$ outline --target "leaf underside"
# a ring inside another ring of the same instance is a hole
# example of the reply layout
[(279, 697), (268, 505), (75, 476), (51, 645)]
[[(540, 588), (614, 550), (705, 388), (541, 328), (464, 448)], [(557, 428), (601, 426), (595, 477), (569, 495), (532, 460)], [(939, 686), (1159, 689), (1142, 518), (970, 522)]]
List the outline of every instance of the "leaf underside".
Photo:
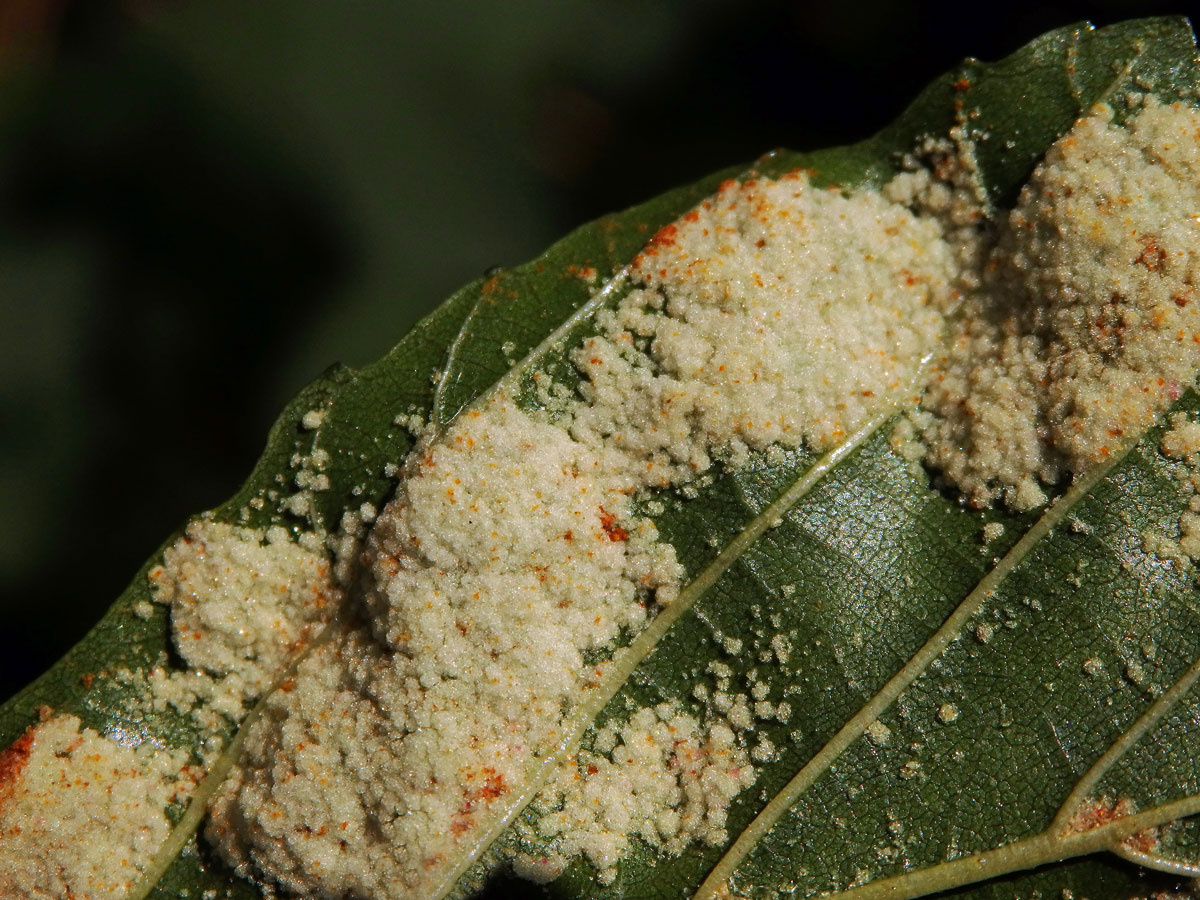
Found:
[[(1020, 841), (1047, 828), (1078, 779), (1191, 664), (1200, 650), (1196, 575), (1143, 552), (1144, 531), (1175, 532), (1184, 495), (1152, 432), (1069, 511), (1083, 528), (1059, 527), (1022, 553), (961, 635), (879, 717), (891, 731), (888, 742), (853, 741), (754, 847), (736, 871), (733, 886), (744, 894), (810, 896), (908, 871), (933, 870), (950, 859)], [(744, 689), (753, 670), (793, 712), (789, 721), (758, 726), (780, 751), (729, 811), (730, 841), (914, 654), (1032, 526), (1038, 516), (970, 511), (889, 448), (886, 427), (816, 484), (776, 526), (754, 542), (666, 635), (600, 715), (600, 722), (634, 707), (670, 700), (688, 706), (714, 658), (728, 664)], [(275, 496), (292, 477), (289, 460), (317, 443), (329, 453), (331, 489), (316, 496), (315, 524), (334, 529), (343, 510), (386, 501), (395, 486), (384, 467), (405, 458), (412, 439), (393, 423), (398, 414), (429, 414), (436, 400), (438, 418), (448, 419), (512, 370), (512, 363), (569, 320), (597, 288), (579, 276), (589, 266), (605, 280), (620, 272), (648, 237), (741, 169), (716, 175), (575, 231), (537, 260), (466, 286), (416, 327), (385, 358), (360, 371), (334, 367), (295, 398), (271, 431), (266, 450), (247, 482), (216, 514), (228, 522), (308, 527), (269, 501), (257, 512), (247, 502)], [(754, 170), (769, 177), (803, 166), (819, 184), (881, 184), (919, 139), (961, 125), (975, 141), (983, 180), (993, 202), (1008, 204), (1048, 146), (1085, 110), (1102, 99), (1121, 109), (1128, 91), (1193, 101), (1200, 86), (1195, 46), (1186, 21), (1168, 19), (1053, 31), (997, 64), (968, 63), (931, 84), (895, 124), (862, 144), (805, 154), (779, 151), (757, 161)], [(134, 709), (132, 690), (97, 674), (173, 661), (165, 610), (142, 620), (131, 609), (150, 595), (145, 575), (157, 552), (96, 627), (51, 670), (0, 708), (0, 747), (15, 739), (47, 704), (104, 733), (194, 748), (202, 737), (186, 719)], [(656, 523), (693, 576), (814, 463), (815, 455), (801, 450), (727, 474), (689, 501), (668, 494)], [(1104, 776), (1094, 793), (1133, 799), (1139, 810), (1200, 793), (1200, 694), (1185, 697)], [(671, 860), (639, 844), (608, 887), (581, 861), (544, 889), (493, 878), (485, 893), (568, 897), (689, 897), (728, 847), (701, 848)], [(979, 898), (1143, 895), (1178, 882), (1106, 855), (1077, 859), (955, 890)], [(152, 897), (221, 888), (240, 900), (261, 896), (194, 845), (177, 858)], [(1185, 863), (1200, 859), (1200, 829), (1187, 823), (1163, 834), (1159, 852)], [(794, 647), (787, 663), (759, 661), (777, 633)], [(314, 407), (328, 410), (318, 431), (304, 431), (299, 420)], [(540, 364), (563, 378), (571, 372), (559, 350)], [(982, 525), (1002, 521), (1004, 535), (984, 546)], [(717, 634), (744, 642), (737, 657), (724, 653)], [(1200, 413), (1200, 398), (1188, 392), (1176, 408)], [(949, 703), (956, 717), (937, 715)]]

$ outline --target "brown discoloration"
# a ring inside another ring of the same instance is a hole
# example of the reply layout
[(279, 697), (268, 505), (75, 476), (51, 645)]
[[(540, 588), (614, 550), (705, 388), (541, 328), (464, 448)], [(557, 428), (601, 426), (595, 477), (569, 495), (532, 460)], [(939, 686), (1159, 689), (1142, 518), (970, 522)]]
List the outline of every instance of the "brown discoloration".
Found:
[(1142, 251), (1134, 262), (1142, 265), (1149, 271), (1153, 272), (1158, 270), (1166, 258), (1166, 252), (1158, 244), (1153, 236), (1147, 235), (1142, 238)]
[(1151, 828), (1136, 832), (1128, 836), (1122, 841), (1122, 845), (1136, 852), (1147, 854), (1151, 854), (1157, 851), (1160, 843), (1158, 828)]
[(613, 514), (609, 513), (602, 507), (599, 507), (599, 513), (601, 525), (610, 540), (615, 542), (628, 540), (628, 532), (623, 528), (616, 524), (616, 518)]
[(38, 725), (29, 727), (23, 734), (6, 749), (0, 752), (0, 807), (4, 804), (19, 780), (32, 752), (33, 745), (35, 741)]
[(1066, 829), (1064, 834), (1073, 834), (1087, 832), (1104, 826), (1133, 814), (1136, 810), (1135, 804), (1127, 798), (1112, 798), (1105, 795), (1098, 798), (1092, 798), (1084, 802), (1076, 811)]
[(450, 829), (458, 837), (474, 828), (474, 814), (478, 805), (488, 806), (495, 799), (509, 792), (509, 788), (502, 773), (497, 773), (491, 766), (486, 766), (477, 772), (467, 772), (463, 778), (472, 782), (478, 774), (483, 776), (483, 785), (468, 793), (451, 824)]

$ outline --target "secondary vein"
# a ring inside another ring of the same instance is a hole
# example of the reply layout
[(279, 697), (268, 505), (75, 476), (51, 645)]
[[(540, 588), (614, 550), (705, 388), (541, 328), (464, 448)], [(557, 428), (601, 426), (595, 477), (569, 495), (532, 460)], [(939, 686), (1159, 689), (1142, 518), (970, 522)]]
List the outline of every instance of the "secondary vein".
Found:
[(616, 694), (640, 663), (649, 656), (675, 623), (704, 595), (745, 552), (748, 548), (806, 495), (827, 475), (850, 456), (896, 414), (895, 408), (888, 407), (872, 416), (842, 443), (824, 455), (742, 530), (625, 649), (616, 654), (591, 693), (563, 722), (561, 738), (549, 753), (537, 759), (533, 771), (520, 791), (514, 791), (507, 803), (498, 807), (494, 822), (447, 876), (434, 896), (434, 900), (442, 900), (488, 847), (509, 827), (551, 778), (555, 770), (574, 752), (587, 729), (602, 709)]
[(145, 900), (198, 829), (212, 799), (238, 760), (249, 729), (262, 713), (274, 693), (316, 649), (344, 633), (346, 622), (346, 609), (344, 605), (308, 646), (298, 652), (262, 695), (239, 724), (235, 733), (190, 797), (186, 809), (137, 881), (133, 883), (124, 900)]
[(797, 773), (779, 793), (775, 795), (751, 822), (709, 874), (694, 896), (694, 900), (710, 900), (717, 897), (734, 871), (791, 807), (867, 729), (962, 633), (967, 622), (975, 616), (983, 604), (1032, 549), (1066, 518), (1079, 501), (1088, 494), (1129, 451), (1131, 444), (1104, 466), (1097, 467), (1076, 482), (1026, 533), (955, 609), (940, 627), (908, 661)]
[(1160, 722), (1188, 692), (1200, 676), (1200, 658), (1199, 656), (1169, 690), (1163, 693), (1096, 761), (1079, 780), (1060, 808), (1051, 826), (1052, 830), (1069, 831), (1073, 816), (1092, 794), (1094, 789), (1111, 767)]
[(1105, 850), (1139, 864), (1146, 865), (1174, 874), (1191, 876), (1200, 871), (1196, 866), (1160, 859), (1134, 849), (1123, 843), (1132, 835), (1200, 811), (1200, 795), (1191, 794), (1089, 829), (1075, 830), (1065, 826), (1080, 802), (1087, 797), (1109, 767), (1146, 734), (1191, 690), (1200, 675), (1200, 657), (1184, 673), (1084, 774), (1050, 825), (1039, 833), (1003, 846), (825, 895), (830, 900), (907, 900), (983, 881), (1006, 874)]

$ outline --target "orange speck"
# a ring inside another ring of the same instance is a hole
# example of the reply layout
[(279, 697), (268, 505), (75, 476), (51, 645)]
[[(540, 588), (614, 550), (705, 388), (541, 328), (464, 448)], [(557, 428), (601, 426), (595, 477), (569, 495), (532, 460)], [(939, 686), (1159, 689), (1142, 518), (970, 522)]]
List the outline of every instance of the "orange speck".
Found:
[(38, 725), (29, 727), (13, 744), (0, 753), (0, 801), (2, 801), (5, 788), (11, 788), (18, 779), (31, 754)]
[(603, 529), (611, 541), (624, 541), (628, 539), (628, 532), (624, 529), (616, 524), (616, 517), (606, 511), (603, 507), (599, 507), (601, 524)]

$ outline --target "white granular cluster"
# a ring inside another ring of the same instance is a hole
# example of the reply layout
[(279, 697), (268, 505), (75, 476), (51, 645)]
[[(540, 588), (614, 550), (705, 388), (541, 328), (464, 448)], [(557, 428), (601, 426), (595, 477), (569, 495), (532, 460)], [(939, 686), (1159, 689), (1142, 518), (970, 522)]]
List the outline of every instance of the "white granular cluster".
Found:
[(306, 544), (295, 543), (284, 528), (252, 529), (201, 518), (190, 523), (183, 536), (164, 553), (164, 562), (149, 573), (156, 601), (170, 605), (173, 642), (182, 657), (191, 667), (236, 680), (246, 696), (253, 696), (269, 686), (287, 659), (310, 641), (331, 616), (340, 598), (330, 579), (330, 564), (320, 542), (310, 535)]
[(597, 870), (600, 883), (611, 883), (634, 838), (674, 856), (696, 842), (714, 846), (726, 840), (725, 820), (731, 801), (757, 778), (744, 743), (729, 724), (718, 717), (702, 722), (668, 702), (653, 708), (640, 708), (622, 724), (608, 726), (597, 733), (593, 748), (564, 764), (536, 802), (537, 819), (529, 834), (538, 843), (549, 842), (549, 853), (518, 857), (513, 867), (521, 876), (544, 883), (558, 876), (572, 858), (583, 854)]
[(1176, 413), (1169, 418), (1170, 428), (1162, 434), (1159, 447), (1161, 453), (1167, 458), (1180, 463), (1180, 485), (1187, 497), (1186, 506), (1180, 513), (1177, 523), (1178, 536), (1169, 536), (1155, 529), (1148, 530), (1143, 536), (1143, 549), (1180, 566), (1200, 561), (1200, 423), (1192, 419), (1185, 413)]
[(1160, 440), (1160, 448), (1163, 454), (1171, 459), (1188, 461), (1189, 467), (1200, 466), (1200, 423), (1189, 418), (1186, 413), (1177, 413), (1169, 417), (1170, 428), (1164, 432)]
[(30, 728), (14, 745), (0, 754), (0, 897), (34, 900), (123, 900), (172, 828), (164, 810), (168, 804), (189, 794), (196, 781), (185, 765), (187, 752), (157, 751), (149, 742), (132, 749), (84, 727), (75, 716), (55, 715)]
[[(240, 866), (251, 860), (286, 886), (331, 897), (354, 891), (381, 897), (418, 895), (454, 861), (456, 848), (473, 837), (491, 808), (523, 785), (534, 754), (549, 750), (561, 736), (561, 720), (586, 694), (601, 670), (585, 665), (583, 654), (645, 624), (648, 603), (669, 601), (683, 573), (649, 521), (631, 514), (632, 477), (623, 454), (588, 448), (561, 428), (539, 421), (499, 394), (482, 408), (463, 415), (443, 437), (415, 455), (396, 497), (383, 511), (367, 543), (369, 582), (365, 600), (371, 625), (342, 645), (323, 649), (295, 675), (295, 689), (274, 695), (262, 725), (254, 730), (247, 758), (216, 809), (210, 831)], [(326, 756), (352, 735), (358, 740), (361, 765), (340, 765), (331, 773)], [(330, 805), (338, 810), (337, 826), (317, 835), (311, 824), (327, 821)]]
[[(608, 644), (624, 628), (640, 629), (646, 614), (639, 602), (651, 591), (673, 591), (681, 573), (670, 547), (660, 542), (651, 522), (630, 514), (631, 493), (640, 485), (624, 454), (574, 440), (565, 430), (532, 417), (502, 395), (493, 395), (484, 410), (467, 412), (443, 439), (422, 451), (376, 525), (369, 545), (377, 580), (367, 596), (376, 633), (387, 646), (413, 658), (421, 684), (427, 689), (445, 680), (461, 680), (489, 657), (504, 656), (504, 664), (477, 676), (484, 686), (502, 669), (507, 683), (517, 671), (533, 681), (554, 683), (581, 670), (580, 649)], [(522, 699), (513, 696), (513, 711), (524, 708)]]
[(771, 445), (827, 447), (839, 443), (872, 413), (916, 393), (920, 362), (936, 347), (944, 311), (956, 300), (956, 257), (939, 220), (918, 215), (874, 192), (814, 188), (802, 172), (773, 181), (725, 182), (715, 196), (658, 233), (633, 264), (644, 287), (628, 296), (614, 312), (600, 314), (601, 335), (586, 341), (573, 358), (587, 378), (572, 430), (584, 440), (622, 447), (656, 470), (659, 484), (676, 483), (710, 467), (714, 452), (736, 466), (749, 450)]
[[(246, 701), (268, 688), (291, 654), (301, 648), (332, 613), (340, 597), (330, 583), (327, 557), (317, 546), (296, 544), (281, 527), (264, 531), (236, 527), (203, 518), (193, 522), (149, 575), (156, 599), (171, 606), (173, 641), (192, 669), (180, 672), (159, 666), (147, 671), (118, 670), (107, 676), (140, 690), (140, 714), (172, 709), (191, 718), (211, 736), (196, 750), (203, 763), (211, 763), (224, 745), (218, 734), (243, 715)], [(81, 727), (78, 718), (60, 714), (33, 727), (0, 757), (0, 893), (3, 897), (123, 899), (171, 831), (166, 807), (190, 794), (201, 771), (187, 764), (188, 751), (168, 751), (144, 739), (129, 747)]]
[[(769, 442), (834, 444), (871, 413), (911, 392), (920, 361), (936, 345), (941, 307), (952, 301), (953, 250), (939, 240), (940, 226), (868, 191), (852, 194), (816, 189), (799, 173), (776, 182), (729, 183), (714, 199), (657, 235), (634, 266), (642, 286), (600, 321), (601, 334), (583, 344), (573, 358), (586, 377), (581, 392), (551, 419), (524, 411), (503, 394), (494, 394), (412, 455), (396, 498), (381, 513), (367, 542), (364, 598), (370, 624), (345, 642), (318, 650), (252, 731), (247, 755), (216, 806), (209, 832), (233, 864), (301, 892), (323, 896), (418, 897), (440, 883), (515, 791), (524, 789), (535, 758), (554, 750), (566, 718), (603, 675), (604, 665), (586, 665), (585, 654), (607, 655), (619, 637), (640, 631), (651, 611), (677, 594), (683, 571), (650, 522), (632, 513), (632, 497), (647, 486), (685, 486), (720, 458), (734, 465)], [(686, 725), (695, 752), (658, 750), (662, 807), (654, 812), (659, 843), (676, 853), (691, 841), (714, 840), (730, 798), (753, 779), (744, 740), (713, 722)], [(610, 777), (603, 791), (608, 821), (629, 820), (605, 839), (625, 848), (633, 834), (651, 835), (633, 810), (647, 808)], [(601, 858), (596, 827), (568, 828), (577, 803), (564, 795), (556, 840), (561, 852)]]
[(1200, 113), (1188, 106), (1149, 103), (1121, 127), (1113, 122), (1110, 108), (1098, 106), (1050, 149), (1001, 227), (997, 244), (982, 266), (982, 285), (965, 302), (921, 405), (933, 415), (920, 421), (929, 460), (977, 506), (1001, 497), (1020, 510), (1045, 503), (1044, 486), (1109, 459), (1148, 427), (1196, 379), (1200, 348)]

